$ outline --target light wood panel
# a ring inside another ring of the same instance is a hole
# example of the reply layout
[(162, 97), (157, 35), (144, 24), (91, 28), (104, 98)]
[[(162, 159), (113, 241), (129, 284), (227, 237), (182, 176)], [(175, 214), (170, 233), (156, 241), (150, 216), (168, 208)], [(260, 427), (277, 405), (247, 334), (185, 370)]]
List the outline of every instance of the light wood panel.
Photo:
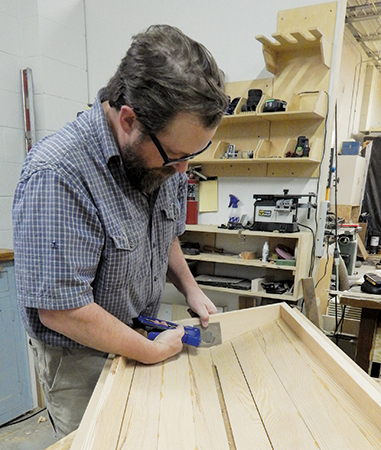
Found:
[(254, 335), (261, 341), (261, 347), (265, 350), (271, 364), (277, 373), (282, 375), (282, 381), (288, 393), (320, 448), (328, 450), (337, 449), (368, 449), (372, 448), (367, 440), (360, 432), (353, 421), (335, 397), (329, 393), (328, 388), (306, 362), (304, 358), (281, 330), (279, 320), (276, 325), (272, 324), (255, 331)]
[[(311, 449), (316, 450), (316, 443), (298, 410), (289, 395), (282, 381), (282, 376), (276, 373), (269, 360), (266, 353), (259, 344), (253, 333), (250, 332), (232, 340), (233, 346), (238, 358), (253, 396), (255, 399), (265, 427), (271, 439), (273, 447), (285, 450), (290, 450), (301, 449), (306, 450)], [(274, 405), (277, 405), (276, 414), (274, 410)]]
[(161, 406), (159, 426), (158, 445), (158, 450), (163, 450), (181, 448), (185, 450), (194, 450), (195, 446), (195, 426), (193, 418), (192, 402), (190, 394), (190, 383), (188, 359), (186, 352), (184, 352), (178, 356), (172, 358), (164, 363), (164, 368), (162, 389), (161, 396)]
[[(117, 358), (106, 377), (102, 376), (103, 390), (97, 388), (77, 434), (80, 449), (102, 448), (99, 443), (109, 450), (118, 450), (130, 448), (147, 450), (168, 448), (210, 450), (265, 449), (281, 450), (296, 449), (343, 449), (349, 450), (368, 449), (378, 450), (381, 439), (381, 392), (368, 375), (360, 369), (302, 315), (285, 304), (278, 304), (215, 315), (211, 320), (220, 322), (224, 344), (207, 349), (187, 348), (179, 355), (163, 363), (151, 366), (129, 363), (122, 358)], [(194, 323), (194, 318), (184, 323)]]
[(251, 393), (247, 385), (245, 378), (230, 342), (228, 342), (211, 350), (213, 361), (216, 366), (224, 397), (234, 440), (236, 450), (264, 449), (273, 449), (262, 423), (261, 417), (258, 413), (255, 403), (252, 398)]
[(161, 387), (163, 374), (163, 364), (148, 366), (141, 364), (136, 365), (134, 381), (132, 385), (122, 426), (118, 444), (118, 450), (125, 450), (133, 448), (155, 448), (157, 444), (159, 427)]
[(215, 377), (213, 362), (209, 350), (197, 350), (194, 348), (189, 348), (189, 362), (191, 381), (191, 393), (193, 406), (195, 427), (196, 447), (199, 450), (225, 450), (229, 449), (228, 436), (226, 428), (224, 424), (224, 418), (222, 414), (215, 413), (221, 409)]
[(116, 356), (113, 361), (109, 371), (101, 393), (95, 406), (90, 411), (92, 416), (84, 432), (83, 437), (79, 432), (75, 437), (74, 441), (71, 447), (72, 450), (85, 450), (89, 449), (96, 450), (115, 449), (117, 444), (124, 415), (125, 407), (129, 392), (129, 387), (132, 380), (135, 368), (135, 362), (120, 356)]

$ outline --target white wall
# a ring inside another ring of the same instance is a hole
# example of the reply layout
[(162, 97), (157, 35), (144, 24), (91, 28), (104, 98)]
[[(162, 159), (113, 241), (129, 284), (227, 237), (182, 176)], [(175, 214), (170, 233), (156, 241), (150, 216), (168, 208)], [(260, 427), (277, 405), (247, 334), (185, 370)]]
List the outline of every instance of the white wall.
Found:
[(19, 70), (23, 65), (22, 26), (19, 15), (18, 1), (0, 2), (0, 247), (11, 247), (12, 236), (10, 212), (14, 188), (24, 156), (24, 147), (22, 129), (22, 112), (19, 79)]
[[(58, 129), (85, 107), (87, 102), (92, 102), (97, 90), (104, 85), (113, 73), (130, 44), (131, 36), (154, 23), (166, 23), (177, 26), (193, 38), (204, 43), (212, 53), (230, 81), (242, 80), (268, 76), (264, 63), (261, 44), (255, 40), (255, 35), (262, 34), (269, 37), (276, 31), (277, 13), (281, 10), (321, 3), (317, 0), (275, 0), (269, 1), (239, 0), (232, 2), (225, 0), (164, 0), (157, 2), (150, 0), (114, 0), (107, 2), (100, 0), (0, 0), (0, 247), (12, 248), (11, 204), (24, 157), (24, 147), (20, 79), (19, 70), (28, 66), (33, 70), (37, 135), (38, 139)], [(228, 213), (228, 193), (246, 192), (242, 202), (242, 213), (253, 214), (252, 193), (280, 192), (285, 188), (289, 188), (290, 192), (305, 193), (316, 189), (316, 180), (300, 179), (238, 179), (220, 178), (220, 211), (216, 214), (205, 214), (200, 216), (200, 223), (219, 223), (225, 221)]]
[(86, 7), (86, 18), (88, 41), (89, 84), (91, 99), (95, 96), (98, 89), (105, 84), (113, 74), (120, 60), (124, 55), (130, 44), (131, 36), (145, 29), (152, 24), (164, 23), (178, 27), (190, 37), (203, 43), (212, 53), (229, 81), (249, 80), (266, 76), (261, 44), (255, 40), (255, 36), (262, 34), (268, 37), (276, 31), (277, 17), (278, 11), (293, 8), (326, 2), (315, 0), (238, 0), (234, 1), (222, 0), (164, 0), (157, 2), (150, 0), (115, 0), (108, 2), (101, 0), (84, 0)]
[(32, 68), (35, 100), (37, 139), (57, 130), (86, 106), (88, 95), (85, 23), (83, 0), (67, 0), (63, 2), (58, 0), (0, 0), (0, 248), (12, 248), (12, 231), (11, 210), (14, 191), (25, 155), (20, 74), (20, 70), (27, 67)]

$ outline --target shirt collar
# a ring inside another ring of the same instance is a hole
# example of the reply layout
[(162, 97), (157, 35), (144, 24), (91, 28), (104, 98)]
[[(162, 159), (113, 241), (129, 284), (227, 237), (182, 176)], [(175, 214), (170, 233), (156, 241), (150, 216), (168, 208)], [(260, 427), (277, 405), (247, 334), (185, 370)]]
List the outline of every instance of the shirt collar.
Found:
[(106, 88), (102, 88), (98, 93), (90, 112), (90, 125), (92, 128), (100, 143), (102, 153), (107, 164), (111, 158), (116, 156), (121, 158), (119, 148), (111, 129), (107, 121), (102, 105), (102, 101), (105, 101)]

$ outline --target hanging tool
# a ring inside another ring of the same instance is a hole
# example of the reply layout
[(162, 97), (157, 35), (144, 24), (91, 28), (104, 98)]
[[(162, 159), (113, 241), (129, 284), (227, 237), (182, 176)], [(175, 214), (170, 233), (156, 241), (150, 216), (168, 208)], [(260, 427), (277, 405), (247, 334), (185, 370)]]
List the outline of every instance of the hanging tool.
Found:
[[(197, 347), (209, 347), (213, 345), (217, 345), (221, 343), (221, 332), (219, 323), (211, 323), (206, 329), (200, 325), (192, 326), (184, 326), (184, 334), (182, 338), (182, 343)], [(160, 319), (140, 315), (137, 319), (138, 323), (135, 322), (136, 327), (143, 327), (148, 333), (148, 339), (153, 340), (163, 331), (170, 329), (174, 329), (178, 327), (178, 324), (172, 322), (160, 320)]]

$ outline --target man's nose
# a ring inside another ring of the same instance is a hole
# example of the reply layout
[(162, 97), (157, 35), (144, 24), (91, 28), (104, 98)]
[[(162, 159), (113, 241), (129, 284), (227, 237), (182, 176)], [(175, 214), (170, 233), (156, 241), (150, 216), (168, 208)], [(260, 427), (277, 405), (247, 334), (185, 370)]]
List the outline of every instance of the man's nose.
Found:
[(184, 162), (180, 162), (173, 164), (173, 166), (177, 171), (181, 173), (185, 173), (187, 171), (188, 167), (188, 161), (182, 161)]

